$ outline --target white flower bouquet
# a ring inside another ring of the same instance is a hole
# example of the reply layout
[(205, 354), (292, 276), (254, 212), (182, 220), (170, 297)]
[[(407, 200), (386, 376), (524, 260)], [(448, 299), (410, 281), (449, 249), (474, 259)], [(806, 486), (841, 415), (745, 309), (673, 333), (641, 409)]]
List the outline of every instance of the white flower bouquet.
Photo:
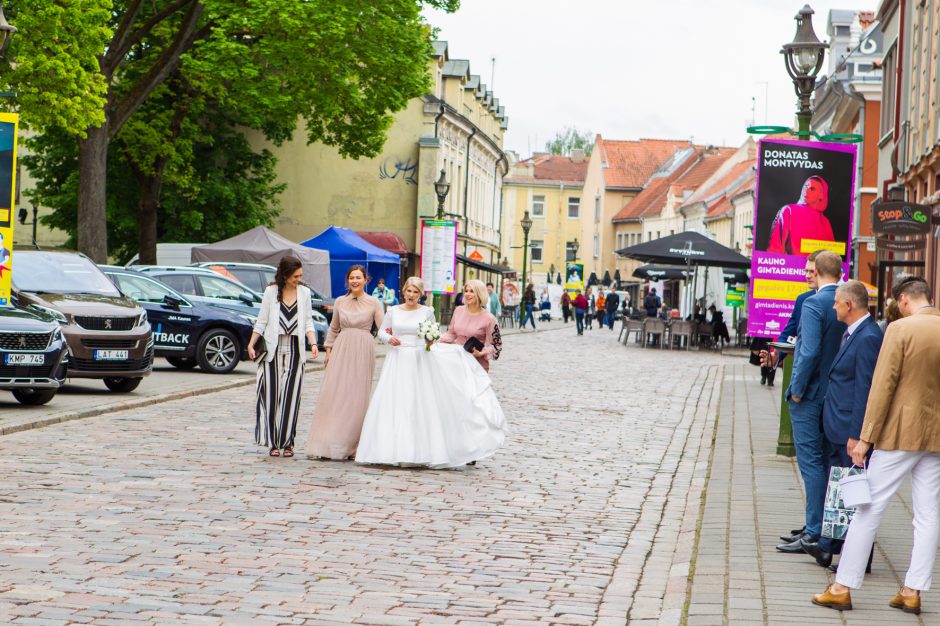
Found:
[(426, 345), (426, 351), (430, 351), (432, 344), (441, 338), (441, 329), (438, 323), (432, 320), (426, 320), (419, 323), (417, 327), (417, 336), (425, 341)]

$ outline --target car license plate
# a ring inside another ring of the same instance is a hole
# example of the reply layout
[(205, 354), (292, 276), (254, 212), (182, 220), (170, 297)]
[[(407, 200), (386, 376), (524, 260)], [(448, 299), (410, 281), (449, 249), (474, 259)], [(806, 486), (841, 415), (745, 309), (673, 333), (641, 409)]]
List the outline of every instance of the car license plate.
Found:
[(129, 351), (125, 350), (95, 350), (94, 355), (94, 360), (103, 361), (128, 360), (129, 356)]
[(44, 365), (44, 354), (7, 354), (5, 357), (5, 361), (6, 365)]

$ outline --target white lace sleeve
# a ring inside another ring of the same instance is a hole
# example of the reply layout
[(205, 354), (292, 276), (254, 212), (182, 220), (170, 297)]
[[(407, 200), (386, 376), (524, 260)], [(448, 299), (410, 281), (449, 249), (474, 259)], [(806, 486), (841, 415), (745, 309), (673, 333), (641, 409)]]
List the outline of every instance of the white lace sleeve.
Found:
[(393, 327), (393, 312), (395, 307), (389, 307), (385, 313), (384, 317), (376, 335), (383, 344), (388, 344), (393, 335), (389, 332)]

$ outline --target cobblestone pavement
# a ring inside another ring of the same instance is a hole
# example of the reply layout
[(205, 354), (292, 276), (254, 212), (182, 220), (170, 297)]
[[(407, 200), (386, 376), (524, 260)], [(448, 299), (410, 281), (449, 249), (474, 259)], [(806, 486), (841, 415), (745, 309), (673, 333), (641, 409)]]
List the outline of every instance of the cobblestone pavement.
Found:
[[(388, 624), (439, 623), (560, 624), (678, 623), (684, 605), (723, 369), (736, 359), (709, 354), (645, 350), (617, 345), (615, 332), (593, 330), (578, 338), (570, 325), (566, 329), (506, 336), (504, 353), (493, 369), (494, 384), (513, 429), (506, 445), (494, 458), (462, 470), (385, 469), (344, 463), (272, 458), (251, 443), (254, 404), (250, 386), (0, 437), (0, 624), (128, 623), (263, 624)], [(322, 373), (307, 374), (299, 440), (304, 442)]]

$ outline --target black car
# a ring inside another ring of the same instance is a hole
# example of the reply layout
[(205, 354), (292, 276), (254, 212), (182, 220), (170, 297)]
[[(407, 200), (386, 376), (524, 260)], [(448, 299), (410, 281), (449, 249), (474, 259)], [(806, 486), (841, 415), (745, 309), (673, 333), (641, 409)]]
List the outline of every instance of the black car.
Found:
[(41, 405), (50, 401), (64, 382), (68, 365), (68, 350), (59, 322), (50, 314), (35, 308), (20, 308), (14, 307), (0, 307), (0, 389), (9, 390), (20, 403), (28, 405)]
[(146, 309), (154, 337), (155, 356), (165, 357), (171, 365), (180, 369), (192, 369), (197, 365), (205, 372), (223, 374), (232, 371), (240, 361), (247, 358), (247, 347), (256, 317), (246, 313), (237, 313), (191, 300), (161, 282), (139, 272), (105, 266), (101, 268), (123, 294), (133, 299)]

